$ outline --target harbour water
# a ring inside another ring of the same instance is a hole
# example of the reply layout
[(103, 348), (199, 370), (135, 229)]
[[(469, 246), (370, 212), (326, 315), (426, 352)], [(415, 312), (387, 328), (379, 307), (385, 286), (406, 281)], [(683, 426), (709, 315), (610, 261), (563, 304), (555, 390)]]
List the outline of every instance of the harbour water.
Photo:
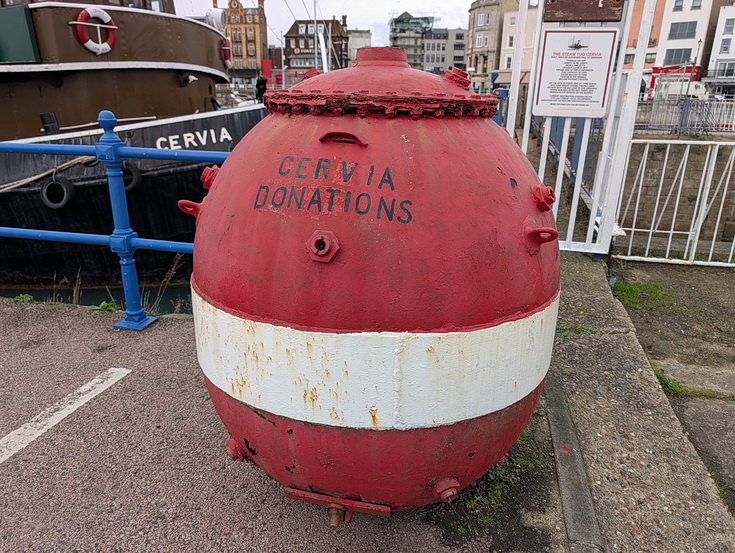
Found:
[[(125, 304), (123, 290), (121, 286), (113, 287), (96, 287), (82, 288), (76, 291), (70, 287), (35, 288), (23, 287), (0, 287), (0, 297), (16, 298), (16, 301), (34, 301), (38, 302), (76, 304), (93, 307), (93, 306), (110, 305), (113, 300), (120, 309), (124, 309)], [(158, 284), (141, 285), (141, 301), (147, 313), (152, 314), (191, 313), (191, 301), (190, 286), (187, 280), (168, 284), (164, 289)]]

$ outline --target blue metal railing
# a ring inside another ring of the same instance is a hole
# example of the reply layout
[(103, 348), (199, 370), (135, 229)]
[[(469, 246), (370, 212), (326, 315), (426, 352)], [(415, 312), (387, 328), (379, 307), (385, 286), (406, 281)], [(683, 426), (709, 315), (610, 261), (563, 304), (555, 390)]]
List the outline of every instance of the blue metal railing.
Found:
[(122, 169), (123, 162), (130, 158), (138, 158), (215, 163), (223, 163), (229, 152), (173, 150), (131, 147), (126, 146), (114, 132), (117, 120), (111, 111), (101, 111), (97, 121), (104, 131), (97, 143), (93, 145), (0, 143), (0, 152), (24, 154), (50, 154), (76, 156), (94, 156), (105, 165), (115, 230), (109, 235), (102, 235), (20, 228), (0, 227), (0, 237), (56, 241), (106, 246), (119, 255), (125, 304), (125, 318), (113, 326), (117, 328), (142, 330), (157, 319), (145, 313), (141, 301), (137, 272), (133, 253), (138, 249), (188, 253), (193, 253), (193, 243), (140, 238), (131, 228)]

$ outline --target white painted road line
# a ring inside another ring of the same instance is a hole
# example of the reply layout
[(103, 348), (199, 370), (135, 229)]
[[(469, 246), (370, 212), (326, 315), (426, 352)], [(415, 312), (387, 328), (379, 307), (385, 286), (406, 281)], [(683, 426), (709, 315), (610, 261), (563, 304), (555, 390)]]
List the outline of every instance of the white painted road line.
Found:
[(110, 387), (131, 372), (128, 368), (111, 368), (105, 372), (56, 403), (13, 432), (0, 439), (0, 464), (24, 448), (76, 410)]

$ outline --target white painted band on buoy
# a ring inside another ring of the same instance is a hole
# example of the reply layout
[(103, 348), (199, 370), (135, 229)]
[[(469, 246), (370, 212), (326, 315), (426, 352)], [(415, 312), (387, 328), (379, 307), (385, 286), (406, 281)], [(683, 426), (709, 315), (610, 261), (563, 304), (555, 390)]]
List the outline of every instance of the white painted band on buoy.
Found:
[(441, 333), (379, 332), (334, 333), (305, 331), (240, 318), (208, 303), (192, 289), (192, 300), (199, 363), (206, 377), (217, 387), (232, 397), (254, 408), (305, 422), (354, 428), (407, 429), (446, 425), (489, 414), (514, 404), (532, 392), (543, 381), (550, 363), (558, 304), (558, 296), (545, 308), (524, 318), (479, 330)]

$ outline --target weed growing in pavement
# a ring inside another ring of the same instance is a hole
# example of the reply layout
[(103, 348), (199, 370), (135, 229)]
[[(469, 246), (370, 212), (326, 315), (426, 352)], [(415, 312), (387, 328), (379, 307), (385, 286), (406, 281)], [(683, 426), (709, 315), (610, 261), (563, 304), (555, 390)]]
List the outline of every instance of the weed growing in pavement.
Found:
[(670, 307), (672, 299), (670, 292), (661, 284), (657, 283), (649, 283), (645, 284), (626, 282), (622, 280), (617, 280), (612, 287), (613, 296), (617, 299), (627, 308), (639, 309), (648, 308), (654, 311), (659, 311), (664, 310)]
[[(537, 458), (529, 458), (522, 455), (514, 455), (512, 449), (503, 460), (491, 469), (473, 486), (475, 492), (465, 501), (464, 506), (470, 516), (461, 524), (457, 528), (458, 533), (477, 535), (482, 528), (491, 527), (497, 528), (500, 524), (498, 517), (504, 494), (512, 491), (512, 487), (520, 483), (522, 479), (539, 476), (544, 468), (544, 462)], [(527, 427), (521, 434), (516, 444), (520, 445), (531, 436), (531, 429)]]
[(698, 397), (721, 398), (721, 394), (708, 390), (690, 388), (684, 384), (666, 375), (664, 370), (651, 364), (652, 369), (664, 392), (668, 396), (673, 396), (675, 395), (689, 397)]
[(573, 338), (581, 335), (594, 334), (597, 332), (592, 329), (584, 327), (557, 327), (556, 332), (557, 335), (562, 338)]
[[(155, 298), (151, 301), (151, 290), (143, 290), (141, 297), (141, 301), (145, 312), (155, 316), (161, 315), (160, 307), (165, 291), (180, 267), (183, 265), (183, 254), (177, 253), (174, 258), (172, 263), (159, 286)], [(177, 305), (172, 302), (174, 308), (174, 312), (176, 312)], [(178, 313), (182, 307), (180, 304)]]
[(108, 312), (115, 312), (120, 310), (120, 307), (114, 299), (109, 301), (103, 301), (98, 305), (89, 306), (93, 310), (98, 310)]
[(708, 473), (716, 487), (719, 496), (730, 512), (731, 516), (735, 517), (735, 498), (731, 498), (728, 493), (728, 490), (718, 481), (715, 473), (710, 469), (708, 469)]
[(27, 303), (34, 302), (34, 299), (32, 295), (28, 294), (20, 294), (13, 297), (13, 301), (17, 303)]

